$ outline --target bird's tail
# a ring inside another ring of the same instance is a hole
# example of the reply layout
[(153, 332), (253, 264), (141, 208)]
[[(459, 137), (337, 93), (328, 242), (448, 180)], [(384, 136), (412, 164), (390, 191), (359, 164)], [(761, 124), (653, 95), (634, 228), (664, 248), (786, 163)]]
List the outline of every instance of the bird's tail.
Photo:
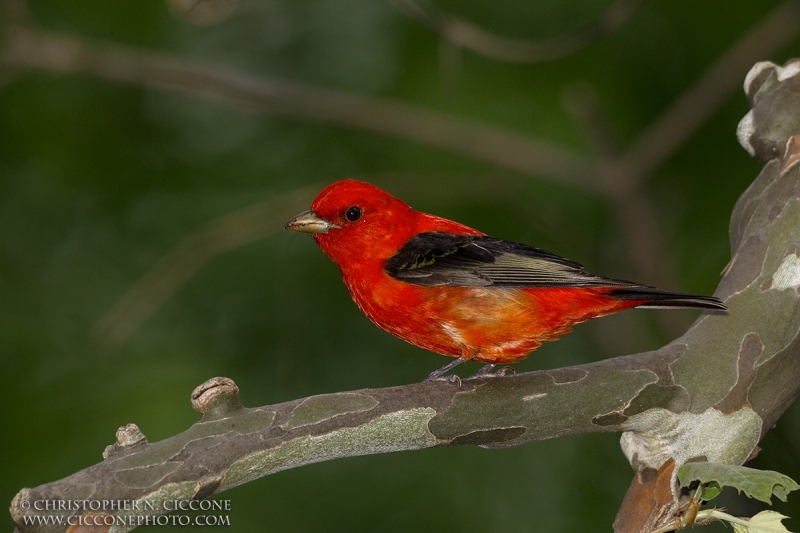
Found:
[(717, 297), (663, 291), (645, 286), (633, 286), (610, 290), (607, 294), (618, 300), (646, 300), (648, 301), (635, 307), (641, 308), (695, 308), (726, 311), (728, 307)]

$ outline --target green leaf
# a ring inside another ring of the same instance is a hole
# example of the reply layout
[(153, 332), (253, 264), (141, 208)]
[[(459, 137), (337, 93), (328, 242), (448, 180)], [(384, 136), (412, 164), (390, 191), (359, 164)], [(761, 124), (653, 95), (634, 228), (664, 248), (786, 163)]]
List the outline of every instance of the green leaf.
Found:
[(716, 497), (721, 493), (722, 489), (720, 485), (716, 482), (711, 482), (704, 486), (701, 494), (700, 499), (704, 501), (710, 501)]
[(715, 482), (722, 486), (733, 486), (740, 492), (744, 492), (748, 497), (757, 499), (769, 504), (773, 494), (783, 501), (786, 501), (788, 494), (793, 491), (800, 489), (800, 485), (790, 478), (777, 472), (757, 470), (741, 466), (727, 465), (703, 462), (686, 463), (678, 469), (678, 477), (682, 486), (687, 487), (695, 480), (699, 480), (703, 484)]
[(776, 512), (767, 510), (759, 513), (749, 519), (747, 525), (743, 525), (735, 523), (731, 523), (735, 533), (790, 533), (788, 529), (780, 522), (787, 517)]

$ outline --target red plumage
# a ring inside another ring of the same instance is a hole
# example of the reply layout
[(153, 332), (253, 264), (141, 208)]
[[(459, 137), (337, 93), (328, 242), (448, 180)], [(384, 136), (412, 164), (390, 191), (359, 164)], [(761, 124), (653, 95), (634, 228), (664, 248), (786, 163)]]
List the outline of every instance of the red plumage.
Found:
[[(543, 343), (569, 332), (574, 324), (629, 308), (638, 306), (697, 307), (709, 309), (726, 309), (717, 298), (660, 291), (643, 285), (586, 274), (578, 264), (533, 247), (492, 238), (463, 224), (417, 211), (378, 187), (354, 180), (344, 180), (325, 187), (307, 211), (286, 224), (286, 228), (311, 233), (319, 246), (339, 267), (344, 281), (358, 307), (380, 328), (416, 346), (445, 355), (492, 364), (517, 362)], [(434, 378), (458, 363), (454, 362), (430, 375)]]

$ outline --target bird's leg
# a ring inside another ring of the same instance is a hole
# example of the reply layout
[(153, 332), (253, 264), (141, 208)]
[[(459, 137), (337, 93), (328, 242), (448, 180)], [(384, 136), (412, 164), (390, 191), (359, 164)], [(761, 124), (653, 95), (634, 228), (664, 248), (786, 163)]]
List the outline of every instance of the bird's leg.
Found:
[(482, 377), (488, 375), (493, 375), (494, 373), (492, 372), (496, 365), (497, 364), (491, 363), (487, 364), (486, 364), (475, 374), (471, 377)]
[[(465, 361), (463, 358), (459, 357), (453, 360), (440, 368), (430, 373), (424, 381), (431, 381), (441, 379), (445, 379), (449, 381), (454, 381), (459, 378), (456, 376), (448, 376), (443, 378), (444, 374)], [(450, 379), (455, 378), (457, 379)]]

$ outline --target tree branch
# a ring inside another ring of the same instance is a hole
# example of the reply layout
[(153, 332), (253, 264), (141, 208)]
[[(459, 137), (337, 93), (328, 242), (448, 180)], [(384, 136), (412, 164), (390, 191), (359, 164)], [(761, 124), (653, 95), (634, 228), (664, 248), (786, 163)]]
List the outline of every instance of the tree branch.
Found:
[[(800, 140), (799, 123), (787, 135), (779, 159), (772, 159), (737, 204), (730, 223), (734, 257), (716, 293), (730, 308), (729, 315), (704, 314), (682, 337), (659, 350), (567, 368), (502, 377), (465, 380), (461, 383), (431, 382), (310, 397), (280, 404), (249, 409), (240, 406), (236, 384), (225, 378), (215, 378), (197, 388), (192, 395), (193, 408), (203, 413), (203, 419), (176, 437), (149, 444), (134, 425), (121, 429), (116, 444), (107, 449), (104, 461), (61, 480), (32, 489), (23, 489), (14, 499), (10, 510), (19, 531), (64, 531), (67, 527), (45, 528), (25, 524), (25, 517), (49, 513), (25, 509), (25, 503), (37, 500), (132, 500), (152, 503), (151, 515), (166, 512), (158, 505), (168, 499), (201, 499), (262, 476), (307, 464), (336, 458), (440, 446), (474, 444), (489, 447), (507, 447), (578, 433), (623, 431), (622, 447), (638, 475), (625, 502), (642, 500), (643, 472), (661, 470), (647, 479), (662, 479), (661, 499), (650, 499), (645, 525), (633, 530), (629, 514), (617, 522), (617, 531), (648, 531), (667, 524), (682, 512), (680, 496), (674, 484), (674, 469), (690, 459), (704, 458), (715, 463), (742, 464), (755, 452), (757, 443), (800, 393)], [(754, 110), (739, 133), (744, 145), (757, 146), (764, 135), (776, 136), (766, 117), (800, 116), (800, 63), (782, 68), (761, 64), (748, 80), (748, 94), (753, 94)], [(109, 517), (123, 521), (122, 530), (131, 529), (131, 512), (105, 511)]]

